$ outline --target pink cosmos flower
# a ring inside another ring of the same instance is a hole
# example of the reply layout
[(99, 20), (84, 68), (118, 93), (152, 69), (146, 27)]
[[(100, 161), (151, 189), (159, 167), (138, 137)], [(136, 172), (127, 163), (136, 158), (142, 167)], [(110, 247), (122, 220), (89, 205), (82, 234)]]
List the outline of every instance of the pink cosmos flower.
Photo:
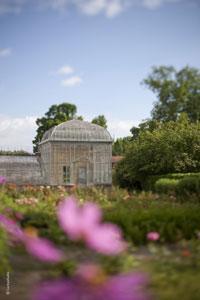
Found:
[(85, 203), (82, 207), (78, 206), (77, 202), (74, 198), (70, 197), (59, 204), (58, 211), (58, 219), (61, 227), (69, 237), (70, 239), (75, 241), (80, 240), (84, 241), (88, 247), (100, 253), (108, 255), (116, 255), (122, 252), (126, 248), (126, 244), (123, 240), (121, 231), (116, 225), (109, 223), (101, 223), (102, 215), (101, 211), (99, 207), (93, 203)]
[(62, 260), (64, 256), (61, 250), (57, 249), (53, 244), (52, 242), (44, 238), (36, 237), (26, 237), (24, 243), (26, 249), (29, 253), (42, 261), (56, 263)]
[(55, 300), (53, 299), (62, 300), (82, 300), (80, 299), (94, 300), (146, 300), (150, 298), (145, 288), (148, 282), (148, 281), (145, 275), (140, 273), (128, 273), (126, 274), (117, 275), (106, 279), (105, 281), (99, 284), (92, 284), (87, 281), (84, 277), (79, 276), (75, 276), (71, 279), (67, 279), (63, 278), (52, 281), (43, 282), (34, 292), (32, 296), (32, 300)]
[(0, 225), (15, 239), (21, 241), (23, 241), (24, 237), (24, 233), (14, 220), (10, 219), (5, 216), (1, 214), (0, 215)]
[(6, 178), (4, 176), (0, 176), (0, 185), (2, 185), (6, 183)]
[(155, 241), (159, 240), (160, 236), (161, 235), (157, 232), (149, 232), (147, 235), (147, 239), (151, 241)]
[(39, 238), (41, 237), (27, 235), (20, 227), (17, 223), (1, 214), (0, 216), (0, 224), (15, 240), (20, 242), (23, 243), (26, 249), (30, 254), (43, 261), (55, 263), (61, 261), (64, 257), (63, 253), (53, 245), (53, 243), (48, 240), (44, 238)]

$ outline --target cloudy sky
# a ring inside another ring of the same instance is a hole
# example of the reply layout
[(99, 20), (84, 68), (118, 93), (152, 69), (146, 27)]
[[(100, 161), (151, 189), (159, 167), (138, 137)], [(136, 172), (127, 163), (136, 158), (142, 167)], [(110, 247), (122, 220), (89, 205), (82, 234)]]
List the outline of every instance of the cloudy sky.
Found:
[(200, 68), (200, 0), (194, 0), (0, 0), (0, 149), (23, 149), (31, 151), (32, 147), (31, 143), (36, 131), (35, 119), (42, 116), (52, 104), (58, 104), (62, 102), (68, 102), (76, 104), (78, 109), (78, 114), (89, 120), (100, 114), (104, 114), (108, 121), (110, 131), (113, 137), (122, 136), (129, 134), (129, 129), (144, 119), (149, 117), (153, 103), (156, 99), (153, 94), (141, 85), (141, 81), (147, 76), (153, 65), (173, 65), (178, 68), (188, 65)]

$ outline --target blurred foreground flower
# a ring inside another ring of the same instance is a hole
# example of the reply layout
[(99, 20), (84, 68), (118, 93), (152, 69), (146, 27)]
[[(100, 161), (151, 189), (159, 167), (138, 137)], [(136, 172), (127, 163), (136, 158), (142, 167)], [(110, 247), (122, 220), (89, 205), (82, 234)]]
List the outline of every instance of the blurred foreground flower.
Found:
[(0, 176), (0, 185), (2, 185), (6, 183), (6, 178), (4, 176)]
[(157, 232), (149, 232), (147, 235), (147, 239), (151, 241), (155, 241), (159, 240), (160, 236), (161, 235)]
[(126, 248), (126, 244), (123, 240), (121, 231), (116, 225), (109, 223), (101, 223), (102, 215), (101, 209), (93, 203), (85, 203), (81, 208), (75, 199), (70, 197), (65, 200), (59, 204), (58, 211), (58, 217), (61, 228), (66, 232), (70, 239), (75, 241), (82, 240), (85, 242), (88, 247), (100, 253), (107, 255), (116, 255), (122, 252)]
[[(84, 207), (79, 207), (75, 199), (69, 198), (60, 203), (58, 210), (58, 216), (60, 224), (63, 229), (69, 236), (73, 240), (83, 240), (89, 248), (106, 255), (116, 255), (122, 252), (126, 247), (126, 243), (123, 241), (121, 231), (116, 225), (108, 223), (101, 223), (102, 214), (99, 207), (92, 203), (87, 203), (82, 206)], [(32, 235), (33, 231), (22, 230), (20, 226), (13, 220), (8, 218), (3, 215), (0, 215), (0, 223), (15, 240), (23, 243), (27, 251), (34, 256), (43, 261), (57, 262), (65, 258), (61, 251), (54, 246), (53, 243), (46, 239), (38, 237), (36, 233)]]
[(139, 273), (127, 273), (113, 276), (109, 277), (101, 277), (102, 274), (100, 270), (100, 266), (90, 265), (80, 266), (80, 267), (77, 273), (74, 277), (70, 279), (64, 278), (45, 282), (41, 283), (39, 287), (33, 292), (32, 300), (79, 300), (83, 299), (90, 300), (145, 300), (150, 299), (145, 289), (148, 283), (147, 277), (143, 274)]
[(26, 249), (30, 254), (43, 261), (47, 262), (51, 262), (55, 263), (61, 261), (64, 257), (64, 256), (61, 250), (57, 249), (53, 244), (53, 243), (48, 240), (47, 239), (38, 237), (36, 234), (31, 234), (30, 231), (22, 230), (20, 226), (14, 221), (8, 218), (3, 215), (0, 215), (0, 224), (12, 237), (16, 241), (23, 243)]

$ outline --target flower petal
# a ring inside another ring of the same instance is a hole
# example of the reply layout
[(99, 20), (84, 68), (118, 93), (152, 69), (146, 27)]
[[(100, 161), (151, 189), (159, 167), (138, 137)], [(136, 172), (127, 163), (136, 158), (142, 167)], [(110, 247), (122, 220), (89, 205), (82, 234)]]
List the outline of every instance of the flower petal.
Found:
[(30, 254), (36, 257), (42, 261), (55, 263), (61, 261), (64, 257), (64, 255), (61, 250), (57, 249), (54, 245), (53, 243), (46, 239), (37, 237), (26, 237), (25, 241), (24, 243), (27, 250)]
[(0, 223), (4, 229), (16, 239), (22, 241), (23, 241), (25, 236), (23, 232), (19, 226), (18, 226), (16, 222), (11, 219), (10, 219), (5, 216), (1, 214), (0, 215)]
[(149, 299), (149, 296), (145, 290), (145, 288), (148, 282), (148, 279), (146, 275), (141, 273), (129, 273), (125, 274), (122, 274), (111, 277), (106, 283), (102, 289), (100, 299), (119, 300), (145, 300)]
[(71, 197), (69, 197), (59, 204), (58, 209), (58, 217), (59, 223), (61, 227), (70, 238), (70, 239), (75, 240), (79, 239), (80, 237), (80, 227), (81, 229), (80, 222), (80, 209), (77, 204), (75, 198)]
[(115, 255), (119, 254), (126, 249), (126, 244), (123, 240), (121, 231), (116, 225), (108, 223), (104, 223), (106, 224), (101, 224), (93, 228), (91, 232), (86, 238), (87, 245), (92, 249), (93, 249), (100, 253), (107, 255)]
[(62, 278), (64, 279), (58, 279), (44, 282), (39, 285), (34, 291), (32, 295), (32, 300), (56, 300), (54, 299), (61, 300), (76, 300), (81, 299), (77, 285), (71, 280), (66, 279)]
[(161, 235), (157, 232), (149, 232), (147, 235), (147, 239), (151, 241), (155, 241), (159, 240), (160, 236)]

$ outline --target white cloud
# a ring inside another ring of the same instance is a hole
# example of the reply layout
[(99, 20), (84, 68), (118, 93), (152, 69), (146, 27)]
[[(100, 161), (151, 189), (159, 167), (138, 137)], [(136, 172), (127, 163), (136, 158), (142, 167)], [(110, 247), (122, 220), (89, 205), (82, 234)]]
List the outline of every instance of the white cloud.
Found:
[[(68, 65), (65, 65), (61, 67), (56, 71), (52, 72), (51, 71), (50, 75), (55, 75), (68, 76), (68, 77), (64, 79), (60, 82), (62, 86), (66, 87), (70, 87), (78, 85), (80, 85), (83, 81), (81, 77), (73, 73), (75, 72), (73, 67), (72, 67)], [(73, 75), (72, 77), (72, 73), (73, 74)]]
[(107, 6), (106, 13), (107, 17), (114, 17), (121, 13), (125, 8), (126, 7), (125, 3), (124, 6), (121, 1), (112, 1), (114, 2), (109, 2), (111, 3)]
[(0, 48), (0, 57), (5, 57), (11, 55), (12, 50), (10, 49), (12, 48)]
[(107, 17), (113, 17), (121, 13), (125, 8), (128, 2), (126, 1), (128, 0), (79, 0), (81, 1), (77, 1), (77, 5), (80, 10), (84, 13), (88, 15), (96, 15), (100, 13), (104, 13)]
[(58, 69), (56, 73), (60, 75), (66, 75), (74, 73), (74, 69), (70, 66), (67, 65), (63, 66), (62, 67)]
[[(73, 7), (74, 7), (82, 13), (88, 15), (93, 16), (99, 14), (104, 14), (106, 17), (111, 18), (116, 16), (123, 12), (127, 7), (136, 6), (142, 6), (148, 9), (155, 9), (166, 3), (180, 2), (185, 0), (0, 0), (0, 14), (11, 13), (18, 13), (25, 7), (29, 4), (38, 8), (39, 7), (44, 9), (48, 9), (48, 8), (59, 11), (64, 12)], [(195, 2), (196, 0), (192, 0)]]
[(21, 149), (32, 152), (32, 139), (33, 141), (35, 134), (36, 136), (36, 130), (37, 126), (35, 122), (36, 121), (36, 117), (32, 116), (28, 116), (19, 118), (9, 117), (11, 116), (0, 115), (0, 149), (5, 150), (19, 150)]
[(171, 3), (175, 2), (173, 3), (178, 2), (183, 0), (143, 0), (143, 6), (149, 9), (155, 9), (159, 7), (164, 4), (168, 3), (172, 2)]
[(70, 87), (75, 86), (81, 84), (83, 80), (82, 79), (81, 77), (77, 76), (74, 76), (67, 78), (61, 81), (61, 85), (66, 87)]
[[(37, 126), (35, 122), (37, 118), (36, 116), (32, 116), (20, 117), (16, 118), (4, 115), (0, 115), (0, 149), (5, 150), (20, 150), (22, 149), (27, 151), (32, 152), (32, 140), (35, 138)], [(108, 120), (108, 129), (110, 133), (113, 138), (122, 137), (130, 135), (130, 130), (133, 126), (137, 126), (142, 121), (120, 120)]]
[(108, 120), (108, 129), (111, 135), (114, 139), (120, 137), (128, 136), (131, 135), (130, 130), (133, 126), (137, 126), (137, 125), (142, 122), (140, 121), (122, 120)]

